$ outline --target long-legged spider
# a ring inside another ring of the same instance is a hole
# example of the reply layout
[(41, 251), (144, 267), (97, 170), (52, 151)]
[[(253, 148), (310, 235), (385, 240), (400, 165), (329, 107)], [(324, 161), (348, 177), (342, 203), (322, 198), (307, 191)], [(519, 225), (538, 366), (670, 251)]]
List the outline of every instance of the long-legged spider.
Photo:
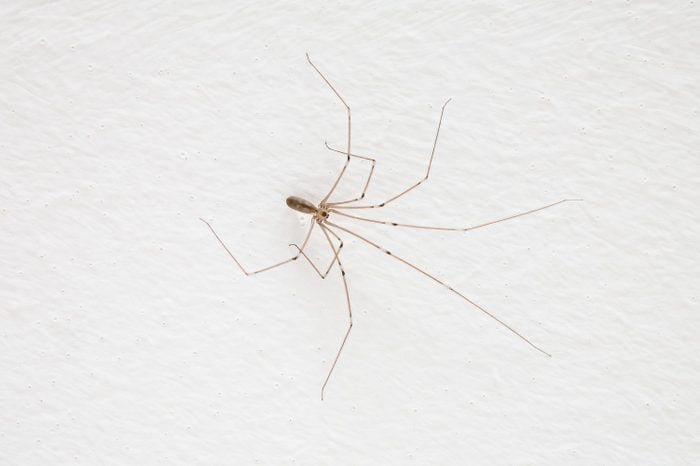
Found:
[[(351, 109), (336, 89), (310, 59), (307, 53), (306, 57), (309, 63), (337, 97), (347, 112), (347, 150), (341, 151), (326, 145), (328, 149), (346, 156), (345, 162), (330, 189), (317, 205), (300, 197), (291, 196), (286, 199), (287, 206), (292, 209), (311, 216), (310, 225), (301, 246), (290, 244), (298, 250), (294, 256), (269, 266), (249, 272), (240, 263), (215, 231), (209, 222), (200, 218), (208, 227), (222, 246), (245, 275), (252, 275), (271, 270), (296, 260), (302, 255), (323, 280), (336, 262), (340, 270), (346, 299), (348, 314), (348, 326), (332, 364), (321, 388), (321, 397), (323, 401), (324, 392), (350, 334), (353, 325), (352, 308), (345, 271), (340, 257), (343, 241), (335, 230), (349, 234), (378, 249), (387, 255), (417, 271), (446, 288), (497, 322), (536, 350), (551, 358), (551, 355), (536, 345), (509, 325), (463, 294), (439, 279), (410, 262), (392, 253), (373, 241), (349, 229), (329, 221), (329, 216), (333, 214), (361, 221), (408, 228), (442, 231), (468, 231), (531, 214), (563, 203), (581, 199), (564, 199), (550, 204), (484, 223), (467, 227), (441, 227), (399, 223), (368, 218), (350, 214), (342, 210), (381, 208), (394, 201), (416, 188), (428, 179), (433, 161), (443, 116), (448, 100), (443, 104), (425, 176), (411, 186), (381, 203), (368, 205), (353, 205), (364, 198), (373, 175), (376, 161), (371, 158), (351, 153)], [(352, 157), (371, 162), (371, 169), (360, 195), (352, 199), (333, 202), (329, 202), (350, 163)], [(304, 251), (316, 224), (320, 228), (333, 252), (333, 258), (323, 273)], [(339, 243), (334, 244), (332, 237)]]

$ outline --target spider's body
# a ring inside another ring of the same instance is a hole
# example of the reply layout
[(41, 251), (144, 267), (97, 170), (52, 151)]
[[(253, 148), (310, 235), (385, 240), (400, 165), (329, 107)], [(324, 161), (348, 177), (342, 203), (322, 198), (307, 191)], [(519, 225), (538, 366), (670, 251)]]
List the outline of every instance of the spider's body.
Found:
[(287, 206), (296, 211), (313, 215), (315, 221), (319, 224), (323, 223), (329, 217), (329, 208), (325, 203), (321, 203), (318, 207), (314, 206), (311, 202), (296, 196), (291, 196), (286, 199)]

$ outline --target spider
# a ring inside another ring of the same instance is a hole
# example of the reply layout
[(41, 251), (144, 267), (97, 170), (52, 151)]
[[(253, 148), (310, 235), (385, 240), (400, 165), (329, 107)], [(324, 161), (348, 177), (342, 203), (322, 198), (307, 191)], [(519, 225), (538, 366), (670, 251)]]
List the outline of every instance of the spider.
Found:
[[(368, 222), (399, 227), (440, 231), (469, 231), (531, 214), (569, 201), (578, 201), (582, 199), (564, 199), (550, 204), (484, 223), (467, 227), (441, 227), (399, 223), (368, 218), (348, 213), (348, 211), (371, 209), (380, 209), (398, 199), (419, 186), (429, 178), (445, 109), (451, 98), (442, 105), (435, 137), (424, 177), (399, 193), (378, 204), (357, 205), (364, 197), (373, 176), (376, 160), (352, 153), (351, 148), (351, 111), (349, 106), (337, 90), (306, 54), (307, 61), (320, 77), (337, 97), (345, 109), (347, 116), (347, 149), (342, 151), (325, 144), (329, 150), (345, 155), (345, 162), (330, 189), (317, 205), (298, 196), (291, 196), (286, 199), (287, 206), (296, 211), (310, 215), (310, 224), (301, 246), (293, 243), (289, 246), (296, 248), (296, 252), (292, 257), (254, 271), (247, 271), (219, 236), (208, 221), (199, 219), (207, 225), (218, 241), (245, 275), (253, 275), (268, 271), (297, 260), (303, 256), (323, 280), (336, 263), (340, 270), (346, 301), (348, 316), (348, 326), (331, 366), (321, 387), (321, 400), (323, 400), (326, 387), (336, 366), (353, 327), (352, 305), (345, 271), (341, 259), (341, 251), (344, 243), (338, 232), (346, 233), (374, 247), (383, 253), (413, 269), (446, 288), (500, 324), (533, 348), (551, 358), (549, 354), (495, 315), (446, 283), (405, 259), (394, 254), (373, 241), (345, 227), (339, 225), (329, 220), (332, 215)], [(361, 194), (352, 199), (330, 202), (332, 196), (353, 158), (367, 161), (372, 164)], [(323, 272), (307, 255), (304, 251), (316, 226), (320, 229), (333, 252), (332, 260)]]

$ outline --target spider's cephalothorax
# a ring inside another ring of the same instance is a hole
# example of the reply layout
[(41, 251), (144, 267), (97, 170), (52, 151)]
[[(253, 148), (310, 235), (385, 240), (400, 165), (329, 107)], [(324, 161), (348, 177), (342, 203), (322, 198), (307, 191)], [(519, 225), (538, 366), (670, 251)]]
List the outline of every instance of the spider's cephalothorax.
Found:
[(314, 206), (311, 202), (296, 196), (291, 196), (286, 199), (287, 206), (292, 209), (300, 212), (313, 215), (316, 222), (319, 223), (326, 221), (329, 216), (329, 211), (328, 206), (324, 203), (320, 204), (319, 207)]
[(326, 204), (321, 204), (317, 210), (314, 216), (317, 223), (321, 223), (325, 222), (328, 218), (330, 214), (329, 210)]

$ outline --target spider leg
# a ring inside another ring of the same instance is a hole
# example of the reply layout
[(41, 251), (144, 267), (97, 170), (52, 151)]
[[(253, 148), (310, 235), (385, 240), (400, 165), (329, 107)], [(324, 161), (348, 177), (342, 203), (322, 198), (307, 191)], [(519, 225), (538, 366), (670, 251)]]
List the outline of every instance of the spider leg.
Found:
[(299, 249), (299, 253), (290, 258), (266, 267), (249, 272), (243, 267), (216, 232), (213, 228), (210, 223), (200, 217), (200, 220), (206, 224), (219, 242), (236, 264), (243, 272), (247, 276), (256, 274), (273, 269), (280, 266), (296, 260), (302, 253), (307, 244), (314, 227), (315, 223), (313, 219), (301, 247)]
[(350, 161), (351, 143), (351, 113), (350, 108), (342, 97), (334, 87), (318, 68), (312, 63), (307, 52), (306, 57), (309, 63), (335, 94), (346, 109), (347, 115), (347, 151), (346, 153), (347, 157), (343, 167), (330, 190), (321, 201), (320, 204), (324, 204), (335, 190), (346, 170)]
[[(376, 160), (368, 157), (350, 153), (349, 156), (369, 161), (371, 161), (371, 166), (368, 177), (365, 184), (361, 194), (357, 197), (353, 199), (343, 201), (335, 202), (328, 203), (329, 206), (336, 206), (355, 202), (364, 198), (372, 177), (375, 168)], [(327, 142), (324, 142), (326, 148), (331, 151), (339, 153), (345, 155), (346, 153), (337, 149), (330, 147)]]
[(446, 105), (452, 100), (448, 99), (443, 105), (441, 110), (440, 117), (434, 140), (434, 141), (428, 165), (425, 176), (423, 178), (400, 193), (379, 204), (356, 206), (337, 206), (337, 208), (344, 209), (362, 209), (379, 208), (383, 207), (387, 204), (394, 201), (417, 187), (427, 180), (429, 176), (433, 161), (441, 126)]
[(340, 238), (336, 236), (340, 242), (337, 248), (333, 245), (326, 230), (322, 226), (322, 231), (326, 237), (329, 241), (334, 252), (334, 256), (331, 262), (324, 273), (321, 273), (317, 266), (313, 262), (299, 247), (299, 246), (293, 243), (289, 246), (293, 246), (298, 249), (300, 254), (305, 257), (319, 275), (321, 279), (325, 279), (334, 264), (338, 260), (338, 256), (343, 246), (343, 242)]
[[(335, 368), (346, 343), (353, 325), (352, 316), (352, 309), (347, 282), (346, 278), (346, 274), (341, 261), (339, 257), (336, 256), (338, 265), (341, 271), (341, 276), (343, 283), (345, 293), (348, 312), (348, 326), (345, 334), (339, 348), (331, 367), (323, 384), (321, 390), (321, 400), (323, 400), (326, 386)], [(331, 240), (327, 233), (329, 232), (332, 235), (342, 243), (340, 237), (331, 230), (322, 224), (320, 226), (324, 232), (332, 249), (335, 249)]]
[(446, 288), (466, 301), (497, 322), (524, 341), (529, 345), (540, 352), (550, 357), (552, 355), (537, 346), (520, 333), (490, 312), (461, 293), (434, 276), (408, 261), (398, 256), (394, 255), (389, 251), (372, 241), (348, 229), (327, 221), (328, 225), (346, 232), (371, 245), (393, 258), (401, 262), (417, 271)]
[(346, 217), (367, 222), (409, 228), (430, 230), (443, 231), (468, 231), (473, 230), (491, 225), (524, 216), (553, 207), (566, 202), (581, 201), (583, 199), (564, 199), (557, 202), (519, 213), (484, 223), (467, 227), (441, 227), (399, 223), (386, 221), (351, 215), (332, 208), (330, 212)]

